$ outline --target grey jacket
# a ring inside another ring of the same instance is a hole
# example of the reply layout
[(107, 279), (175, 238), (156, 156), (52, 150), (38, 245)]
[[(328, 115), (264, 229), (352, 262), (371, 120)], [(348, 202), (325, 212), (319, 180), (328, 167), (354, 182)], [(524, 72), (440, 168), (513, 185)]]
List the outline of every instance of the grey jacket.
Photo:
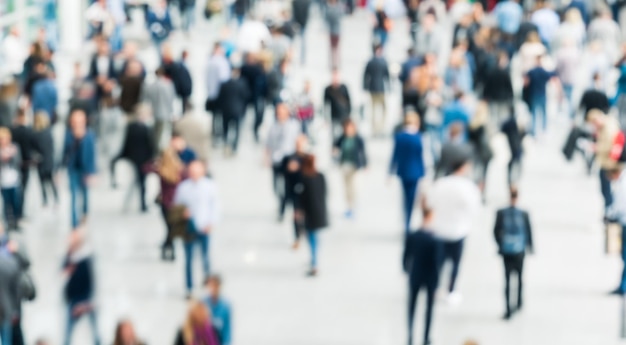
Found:
[(389, 74), (388, 65), (385, 59), (381, 57), (376, 56), (371, 59), (366, 66), (365, 73), (364, 71), (363, 88), (367, 91), (374, 93), (382, 93), (385, 91), (386, 85), (389, 85)]
[(157, 78), (157, 80), (150, 84), (145, 85), (142, 89), (141, 100), (150, 105), (155, 119), (163, 121), (170, 121), (173, 119), (174, 109), (174, 102), (176, 98), (176, 94), (174, 86), (172, 82), (164, 78)]
[(417, 56), (422, 56), (428, 53), (434, 53), (438, 55), (441, 50), (442, 35), (440, 33), (440, 28), (436, 27), (430, 32), (426, 32), (426, 30), (419, 28), (416, 33), (416, 40), (415, 51)]
[[(16, 257), (8, 253), (4, 252), (0, 254), (0, 323), (12, 320), (19, 312), (19, 307), (21, 300), (19, 289), (20, 266)], [(3, 252), (5, 249), (1, 249)]]
[(341, 19), (343, 15), (343, 9), (342, 4), (339, 2), (334, 5), (328, 5), (326, 9), (326, 22), (328, 26), (330, 35), (340, 35), (341, 27)]

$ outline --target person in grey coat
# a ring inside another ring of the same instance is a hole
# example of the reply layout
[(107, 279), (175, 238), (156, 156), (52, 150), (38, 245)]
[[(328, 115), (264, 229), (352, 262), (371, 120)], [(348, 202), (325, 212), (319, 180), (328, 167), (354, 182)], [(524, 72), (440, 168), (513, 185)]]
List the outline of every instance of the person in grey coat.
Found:
[[(379, 45), (374, 48), (374, 55), (369, 61), (366, 66), (363, 79), (363, 86), (364, 90), (370, 93), (371, 98), (372, 132), (374, 136), (383, 134), (386, 116), (385, 91), (389, 82), (389, 71), (387, 62), (383, 56), (383, 49), (381, 45)], [(382, 108), (382, 119), (378, 115), (377, 108)]]
[(161, 67), (156, 70), (156, 75), (157, 79), (152, 83), (144, 86), (142, 89), (141, 101), (150, 105), (155, 120), (153, 130), (153, 138), (155, 148), (159, 148), (161, 139), (164, 132), (169, 129), (173, 120), (174, 110), (174, 102), (176, 98), (176, 94), (174, 86), (172, 82), (166, 75), (164, 67)]
[(21, 264), (20, 260), (21, 256), (16, 254), (18, 250), (16, 243), (9, 240), (5, 232), (4, 227), (0, 226), (0, 343), (5, 344), (12, 344), (13, 339), (13, 323), (17, 321), (19, 316), (21, 301), (20, 282)]
[(437, 24), (437, 19), (433, 13), (427, 13), (423, 18), (421, 24), (416, 33), (416, 42), (415, 51), (418, 56), (423, 56), (429, 53), (434, 53), (435, 55), (439, 55), (441, 48), (441, 44), (443, 41), (440, 31)]

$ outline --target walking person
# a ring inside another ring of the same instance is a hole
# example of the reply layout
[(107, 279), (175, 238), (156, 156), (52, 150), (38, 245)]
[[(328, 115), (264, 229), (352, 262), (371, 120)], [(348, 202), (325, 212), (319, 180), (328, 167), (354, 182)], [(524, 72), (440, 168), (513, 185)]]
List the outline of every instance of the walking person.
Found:
[(282, 212), (286, 199), (285, 185), (283, 171), (283, 159), (296, 151), (296, 145), (297, 139), (300, 134), (301, 127), (299, 123), (290, 117), (289, 110), (286, 104), (281, 103), (276, 106), (276, 120), (270, 129), (268, 134), (266, 148), (266, 160), (267, 164), (272, 166), (273, 176), (273, 189), (278, 198), (279, 209), (278, 220), (282, 221), (284, 215)]
[(379, 46), (383, 49), (387, 43), (389, 32), (392, 28), (393, 23), (391, 19), (387, 17), (384, 7), (384, 1), (377, 0), (376, 4), (376, 8), (374, 14), (374, 18), (373, 37), (374, 45)]
[(457, 160), (460, 155), (467, 154), (472, 151), (471, 147), (464, 139), (466, 132), (464, 124), (460, 122), (456, 122), (448, 126), (448, 140), (442, 145), (440, 158), (435, 165), (435, 179), (437, 179), (449, 175), (452, 171), (454, 167), (453, 165), (457, 163)]
[(20, 184), (21, 176), (20, 172), (22, 161), (19, 147), (12, 143), (10, 130), (6, 128), (0, 128), (0, 190), (3, 202), (3, 209), (5, 223), (8, 229), (16, 230), (20, 228), (18, 223), (21, 218), (21, 189)]
[(526, 74), (524, 79), (524, 83), (528, 88), (530, 103), (530, 109), (532, 117), (531, 134), (533, 136), (539, 135), (540, 129), (542, 134), (545, 134), (547, 127), (547, 94), (546, 87), (549, 81), (553, 80), (557, 81), (554, 72), (550, 72), (541, 66), (542, 56), (536, 57), (535, 67), (529, 70)]
[(95, 137), (92, 131), (87, 128), (87, 120), (85, 112), (78, 109), (69, 114), (69, 127), (65, 135), (63, 151), (63, 163), (67, 168), (71, 198), (71, 222), (72, 228), (76, 228), (80, 222), (85, 223), (88, 213), (88, 188), (96, 172), (96, 148)]
[(210, 236), (212, 232), (217, 224), (219, 215), (219, 200), (217, 194), (217, 187), (214, 181), (210, 178), (206, 176), (205, 167), (205, 163), (198, 161), (193, 161), (188, 168), (188, 179), (185, 180), (177, 187), (174, 198), (174, 205), (184, 206), (186, 210), (185, 215), (188, 221), (188, 226), (184, 241), (185, 259), (186, 293), (186, 297), (190, 298), (193, 287), (193, 250), (196, 245), (200, 246), (201, 252), (201, 259), (205, 277), (210, 275), (210, 261), (209, 254)]
[(306, 29), (309, 18), (309, 14), (312, 1), (310, 0), (294, 0), (292, 3), (292, 8), (293, 18), (294, 22), (298, 25), (298, 32), (300, 39), (300, 61), (302, 66), (304, 66), (306, 59)]
[(179, 3), (179, 11), (181, 16), (182, 28), (189, 36), (190, 31), (195, 23), (195, 18), (196, 0), (179, 0), (178, 5)]
[(304, 135), (299, 135), (296, 140), (295, 152), (285, 157), (282, 162), (282, 172), (284, 179), (285, 193), (280, 205), (279, 216), (282, 219), (284, 215), (287, 205), (292, 205), (293, 211), (294, 243), (292, 247), (295, 251), (299, 248), (300, 238), (304, 231), (303, 215), (298, 195), (298, 191), (301, 186), (302, 180), (302, 165), (307, 153), (308, 138)]
[[(518, 192), (515, 188), (511, 188), (510, 193), (510, 206), (497, 211), (494, 229), (494, 236), (499, 249), (498, 252), (503, 257), (505, 272), (505, 301), (506, 311), (504, 315), (504, 320), (509, 320), (513, 314), (521, 310), (523, 298), (523, 266), (526, 251), (533, 253), (533, 245), (531, 224), (528, 212), (524, 211), (517, 207), (518, 196)], [(511, 308), (510, 278), (513, 273), (517, 274), (518, 289), (517, 290), (517, 308)]]
[(185, 322), (177, 334), (174, 344), (177, 345), (194, 345), (198, 344), (209, 345), (220, 345), (218, 334), (213, 325), (211, 313), (203, 303), (199, 301), (193, 301), (189, 308)]
[(432, 228), (436, 237), (443, 241), (444, 251), (444, 261), (449, 259), (453, 262), (451, 276), (447, 290), (449, 304), (458, 304), (462, 298), (456, 289), (456, 283), (463, 251), (465, 239), (470, 232), (475, 218), (481, 206), (481, 194), (475, 183), (468, 176), (471, 170), (470, 155), (460, 155), (457, 161), (453, 166), (451, 175), (436, 180), (428, 192), (425, 201), (427, 206), (433, 210), (433, 219)]
[(175, 61), (173, 56), (172, 47), (169, 45), (164, 45), (162, 56), (162, 66), (164, 69), (166, 76), (173, 82), (177, 97), (180, 98), (182, 105), (182, 114), (186, 115), (189, 105), (189, 99), (192, 93), (193, 87), (193, 82), (189, 70), (182, 61)]
[(501, 130), (506, 136), (510, 151), (511, 154), (509, 162), (507, 166), (507, 178), (510, 189), (518, 185), (521, 175), (523, 148), (523, 140), (526, 134), (525, 130), (519, 125), (514, 106), (510, 105), (510, 114), (509, 119), (502, 124)]
[(207, 98), (205, 104), (205, 110), (211, 113), (212, 117), (212, 134), (211, 132), (214, 146), (221, 135), (225, 135), (220, 130), (220, 118), (222, 123), (224, 121), (218, 107), (218, 99), (222, 84), (231, 79), (232, 74), (231, 67), (227, 58), (225, 50), (220, 41), (214, 45), (212, 54), (208, 62), (206, 70), (206, 76), (205, 83), (207, 91)]
[(600, 168), (600, 173), (599, 171), (601, 192), (604, 200), (605, 216), (609, 211), (613, 202), (613, 197), (609, 177), (609, 172), (618, 166), (618, 162), (610, 156), (617, 136), (620, 132), (619, 124), (615, 118), (606, 114), (599, 110), (594, 109), (588, 112), (587, 117), (587, 122), (591, 124), (595, 130), (596, 141), (595, 150), (596, 160)]
[(57, 118), (57, 113), (56, 109), (58, 105), (58, 90), (56, 84), (55, 76), (54, 72), (49, 70), (48, 66), (42, 65), (42, 70), (43, 78), (33, 83), (31, 97), (32, 109), (33, 113), (40, 111), (45, 111), (53, 122), (55, 122)]
[(339, 48), (341, 29), (341, 22), (344, 12), (344, 5), (337, 0), (326, 0), (327, 2), (325, 14), (325, 18), (329, 33), (330, 45), (330, 66), (333, 70), (339, 68), (340, 60), (340, 46)]
[(173, 30), (173, 26), (169, 9), (166, 0), (158, 0), (155, 5), (150, 8), (146, 20), (153, 43), (159, 53), (160, 53), (162, 44), (168, 39), (170, 34)]
[(326, 117), (330, 119), (331, 125), (331, 133), (333, 140), (338, 136), (338, 133), (344, 121), (350, 117), (352, 110), (351, 98), (347, 86), (342, 81), (338, 70), (334, 70), (332, 74), (331, 84), (325, 88), (323, 98), (325, 108), (328, 108), (329, 116)]
[(403, 193), (404, 225), (405, 237), (409, 234), (414, 202), (416, 197), (419, 180), (425, 175), (425, 171), (423, 157), (423, 149), (422, 140), (420, 132), (420, 123), (419, 116), (415, 113), (410, 113), (405, 116), (403, 130), (395, 135), (393, 152), (389, 171), (391, 175), (397, 175), (401, 181)]
[(404, 244), (403, 265), (404, 272), (408, 274), (409, 278), (408, 317), (408, 345), (413, 345), (413, 327), (418, 295), (422, 288), (426, 289), (427, 299), (423, 344), (430, 344), (430, 331), (436, 292), (439, 282), (439, 276), (443, 255), (443, 243), (433, 235), (432, 226), (433, 215), (432, 210), (425, 207), (422, 210), (422, 218), (423, 222), (420, 229), (408, 235)]
[(162, 145), (164, 133), (170, 133), (172, 129), (172, 125), (174, 118), (174, 103), (176, 96), (176, 92), (173, 83), (167, 76), (163, 67), (159, 67), (156, 71), (156, 78), (151, 84), (143, 84), (141, 98), (142, 102), (150, 106), (154, 119), (152, 130), (153, 145), (156, 153)]
[(20, 219), (24, 216), (25, 197), (30, 175), (30, 171), (35, 162), (33, 158), (34, 132), (28, 123), (26, 114), (23, 110), (19, 110), (15, 119), (15, 123), (11, 129), (12, 140), (19, 150), (21, 160), (19, 172), (20, 174), (20, 188), (19, 209)]
[[(239, 141), (240, 125), (245, 115), (247, 102), (250, 97), (250, 92), (246, 83), (240, 76), (240, 69), (235, 69), (232, 73), (231, 78), (225, 82), (220, 87), (217, 100), (216, 109), (222, 116), (222, 134), (224, 142), (224, 150), (225, 156), (229, 156), (234, 155), (237, 151)], [(228, 138), (232, 131), (233, 139)]]
[(356, 124), (351, 120), (345, 120), (344, 125), (343, 134), (334, 142), (333, 149), (333, 153), (335, 157), (340, 165), (344, 179), (347, 209), (344, 215), (350, 220), (354, 215), (356, 194), (355, 181), (358, 171), (367, 168), (367, 157), (365, 147), (365, 142), (361, 136), (357, 132)]
[(55, 171), (54, 154), (55, 147), (49, 118), (46, 113), (39, 113), (35, 115), (33, 130), (34, 128), (33, 141), (33, 151), (36, 155), (34, 159), (36, 163), (42, 194), (43, 207), (47, 207), (48, 203), (48, 196), (47, 189), (49, 188), (52, 192), (55, 207), (59, 206), (59, 201), (56, 183), (53, 177)]
[(15, 242), (10, 241), (4, 227), (0, 225), (0, 343), (12, 345), (14, 340), (13, 327), (13, 321), (18, 315), (17, 305), (15, 302), (20, 300), (18, 287), (20, 283), (20, 265), (17, 259), (13, 254), (15, 251)]
[(313, 277), (318, 274), (318, 262), (319, 232), (323, 229), (329, 226), (327, 206), (327, 186), (325, 178), (323, 174), (317, 171), (315, 159), (314, 155), (306, 155), (303, 161), (302, 168), (302, 190), (300, 194), (300, 205), (304, 218), (304, 223), (307, 238), (311, 252), (310, 268), (306, 275)]
[(253, 132), (256, 144), (259, 142), (259, 136), (258, 131), (263, 122), (266, 105), (265, 104), (265, 95), (267, 92), (267, 76), (259, 57), (254, 53), (247, 53), (244, 65), (241, 68), (241, 76), (247, 83), (250, 95), (248, 106), (252, 106), (254, 113), (254, 119)]
[(67, 304), (67, 324), (63, 345), (70, 345), (74, 328), (77, 322), (84, 316), (88, 317), (91, 325), (93, 341), (94, 345), (101, 345), (98, 327), (96, 311), (96, 307), (94, 303), (95, 277), (93, 270), (93, 260), (91, 250), (85, 243), (85, 235), (83, 229), (76, 229), (70, 235), (68, 252), (65, 258), (63, 268), (66, 279), (64, 290), (65, 301)]
[[(363, 79), (363, 86), (365, 91), (369, 92), (371, 99), (372, 133), (374, 137), (382, 135), (384, 130), (387, 112), (385, 98), (385, 92), (390, 84), (388, 64), (383, 56), (383, 48), (381, 44), (374, 48), (374, 56), (369, 61), (366, 66)], [(376, 108), (381, 108), (382, 116), (380, 116)]]
[(140, 101), (144, 82), (142, 73), (143, 69), (142, 65), (136, 60), (130, 60), (119, 81), (119, 84), (121, 91), (119, 98), (119, 104), (122, 111), (128, 116), (135, 112)]
[(221, 345), (230, 345), (232, 341), (231, 304), (222, 296), (222, 278), (218, 275), (212, 275), (206, 279), (205, 285), (209, 293), (204, 302), (209, 310), (210, 311), (213, 325), (217, 332), (218, 337), (221, 341)]

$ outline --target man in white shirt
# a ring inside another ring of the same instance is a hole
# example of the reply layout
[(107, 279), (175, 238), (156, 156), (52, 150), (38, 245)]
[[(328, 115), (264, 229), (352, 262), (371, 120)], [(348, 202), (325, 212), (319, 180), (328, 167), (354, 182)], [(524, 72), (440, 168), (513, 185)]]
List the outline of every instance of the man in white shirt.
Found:
[(25, 61), (28, 55), (28, 50), (21, 40), (21, 35), (19, 29), (16, 27), (12, 27), (8, 35), (3, 40), (0, 50), (1, 58), (0, 60), (4, 66), (1, 68), (12, 75), (17, 78), (22, 74), (24, 61)]
[(188, 168), (189, 178), (182, 182), (177, 188), (174, 198), (174, 205), (183, 206), (186, 208), (185, 215), (189, 222), (184, 245), (185, 253), (185, 260), (187, 297), (189, 298), (193, 287), (192, 269), (193, 257), (193, 249), (195, 245), (199, 245), (201, 249), (203, 269), (206, 278), (210, 275), (209, 247), (210, 239), (210, 235), (218, 221), (219, 207), (217, 192), (217, 187), (212, 179), (206, 177), (204, 164), (200, 161), (192, 161)]
[(271, 34), (268, 28), (263, 22), (251, 17), (245, 20), (239, 31), (236, 44), (239, 50), (243, 53), (256, 53), (261, 51), (263, 44), (267, 45), (271, 40)]
[(433, 217), (432, 228), (436, 237), (444, 242), (444, 260), (448, 259), (452, 260), (453, 267), (448, 292), (448, 301), (453, 304), (460, 302), (461, 298), (460, 294), (455, 291), (455, 286), (464, 245), (464, 241), (474, 224), (474, 220), (482, 204), (480, 191), (470, 177), (472, 169), (470, 161), (466, 154), (461, 153), (452, 166), (453, 174), (436, 180), (428, 193), (425, 201), (427, 206), (433, 210)]

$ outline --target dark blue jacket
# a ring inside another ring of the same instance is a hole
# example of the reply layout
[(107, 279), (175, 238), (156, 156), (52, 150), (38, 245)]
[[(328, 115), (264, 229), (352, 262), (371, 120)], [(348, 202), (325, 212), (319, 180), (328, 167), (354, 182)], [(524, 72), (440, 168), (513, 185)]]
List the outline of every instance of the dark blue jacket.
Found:
[[(66, 133), (63, 151), (63, 164), (69, 169), (74, 169), (77, 159), (80, 159), (82, 170), (81, 172), (85, 175), (96, 174), (96, 151), (95, 136), (89, 128), (87, 132), (78, 145), (76, 145), (76, 140), (69, 129)], [(78, 153), (80, 153), (80, 158), (78, 157)]]
[(390, 173), (395, 174), (403, 180), (417, 180), (423, 177), (425, 173), (423, 158), (423, 149), (421, 136), (418, 132), (414, 134), (403, 131), (395, 134), (394, 146), (391, 164), (390, 165)]
[(424, 286), (434, 290), (438, 287), (440, 270), (443, 260), (443, 243), (435, 237), (432, 233), (423, 230), (419, 230), (408, 235), (405, 244), (403, 259), (403, 269), (409, 276), (411, 285), (415, 287)]
[(164, 67), (165, 73), (172, 81), (174, 85), (177, 96), (181, 97), (189, 97), (192, 93), (192, 89), (193, 85), (191, 76), (189, 71), (185, 65), (181, 62), (171, 62), (169, 63), (165, 63), (163, 67)]
[(147, 16), (148, 28), (154, 40), (166, 40), (173, 28), (173, 27), (169, 11), (166, 11), (165, 15), (161, 18), (157, 17), (157, 16), (154, 12), (150, 11)]
[(75, 263), (71, 263), (67, 257), (64, 268), (71, 268), (71, 273), (65, 286), (64, 293), (65, 299), (69, 304), (73, 305), (90, 301), (93, 295), (94, 286), (93, 275), (92, 261), (90, 257), (87, 257)]
[(38, 81), (33, 85), (32, 96), (32, 102), (33, 112), (35, 113), (39, 111), (45, 111), (52, 120), (56, 110), (58, 103), (58, 94), (56, 85), (52, 79), (47, 78)]

